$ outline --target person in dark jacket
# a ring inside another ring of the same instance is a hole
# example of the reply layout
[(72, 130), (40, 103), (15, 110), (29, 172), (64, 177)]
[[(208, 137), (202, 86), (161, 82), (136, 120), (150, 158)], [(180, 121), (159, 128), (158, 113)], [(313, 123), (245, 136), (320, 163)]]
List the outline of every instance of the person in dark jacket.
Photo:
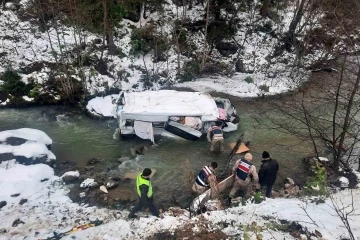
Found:
[(150, 180), (150, 176), (152, 172), (150, 168), (145, 168), (142, 173), (138, 175), (136, 181), (136, 185), (137, 193), (139, 197), (139, 201), (138, 202), (132, 209), (129, 215), (127, 216), (130, 218), (136, 218), (135, 212), (136, 212), (142, 209), (147, 209), (148, 207), (150, 211), (154, 216), (159, 217), (159, 212), (158, 210), (153, 203), (153, 191), (152, 186)]
[(270, 154), (266, 151), (265, 150), (262, 154), (262, 158), (263, 158), (261, 167), (258, 174), (259, 178), (259, 182), (262, 187), (266, 187), (266, 197), (270, 198), (273, 185), (275, 183), (276, 177), (279, 167), (278, 162), (270, 157)]

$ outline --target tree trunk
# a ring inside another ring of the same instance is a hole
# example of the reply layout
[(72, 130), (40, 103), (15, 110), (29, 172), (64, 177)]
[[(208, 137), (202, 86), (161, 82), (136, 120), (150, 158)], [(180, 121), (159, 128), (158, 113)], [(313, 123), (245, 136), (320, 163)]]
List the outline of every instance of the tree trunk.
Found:
[(355, 97), (356, 94), (359, 88), (360, 80), (360, 67), (358, 66), (359, 67), (357, 75), (357, 78), (350, 96), (347, 107), (344, 122), (342, 129), (342, 132), (340, 137), (339, 144), (337, 150), (337, 155), (335, 160), (334, 158), (333, 168), (338, 172), (339, 164), (341, 161), (341, 155), (342, 151), (341, 150), (344, 146), (345, 136), (348, 130), (351, 120), (350, 116)]
[(112, 31), (111, 24), (109, 16), (109, 4), (108, 0), (103, 0), (104, 16), (104, 32), (106, 41), (108, 46), (108, 50), (110, 55), (114, 55), (116, 51), (116, 47), (114, 43), (113, 35)]
[(200, 67), (200, 71), (202, 72), (204, 70), (207, 56), (207, 46), (206, 48), (207, 42), (207, 32), (209, 17), (209, 7), (210, 3), (208, 2), (211, 0), (207, 0), (206, 4), (206, 21), (204, 37), (203, 48), (203, 52), (202, 61)]
[(305, 3), (307, 0), (300, 0), (300, 2), (297, 7), (293, 18), (290, 24), (289, 28), (288, 35), (291, 41), (292, 41), (294, 37), (295, 31), (298, 25), (301, 20), (304, 13), (304, 9)]
[(269, 15), (270, 7), (270, 0), (264, 0), (261, 8), (260, 9), (260, 15), (265, 18), (266, 17), (270, 16)]

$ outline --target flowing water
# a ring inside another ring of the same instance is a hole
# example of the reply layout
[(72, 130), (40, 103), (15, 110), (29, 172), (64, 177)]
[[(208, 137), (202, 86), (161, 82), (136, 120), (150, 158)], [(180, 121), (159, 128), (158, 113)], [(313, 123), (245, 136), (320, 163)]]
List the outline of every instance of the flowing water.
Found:
[(155, 140), (157, 145), (146, 150), (144, 155), (140, 155), (134, 159), (123, 162), (119, 170), (116, 166), (120, 164), (117, 160), (122, 157), (131, 156), (131, 147), (150, 145), (150, 141), (136, 138), (126, 140), (113, 138), (116, 125), (116, 120), (94, 120), (81, 113), (77, 112), (72, 109), (57, 106), (37, 107), (22, 109), (0, 109), (0, 131), (27, 127), (39, 129), (47, 133), (53, 140), (52, 151), (57, 157), (58, 162), (66, 161), (75, 162), (78, 167), (84, 167), (87, 161), (93, 158), (100, 158), (104, 166), (115, 166), (121, 179), (125, 176), (126, 172), (139, 171), (146, 167), (158, 170), (152, 180), (155, 191), (155, 200), (166, 206), (173, 205), (172, 198), (182, 204), (186, 204), (189, 199), (189, 188), (201, 167), (213, 161), (217, 161), (219, 165), (219, 171), (227, 176), (228, 172), (226, 159), (231, 150), (228, 144), (236, 142), (240, 135), (244, 134), (244, 141), (250, 141), (250, 149), (254, 156), (253, 162), (257, 168), (261, 165), (261, 154), (264, 150), (269, 151), (280, 164), (280, 170), (278, 175), (277, 186), (281, 186), (285, 177), (293, 177), (296, 182), (303, 183), (305, 178), (305, 171), (301, 159), (310, 152), (310, 148), (295, 138), (272, 130), (268, 130), (260, 127), (253, 118), (253, 116), (261, 117), (267, 107), (265, 103), (256, 101), (246, 102), (238, 99), (233, 102), (239, 113), (241, 120), (238, 131), (226, 134), (224, 153), (214, 154), (209, 153), (209, 144), (205, 138), (195, 142), (173, 138), (162, 137)]

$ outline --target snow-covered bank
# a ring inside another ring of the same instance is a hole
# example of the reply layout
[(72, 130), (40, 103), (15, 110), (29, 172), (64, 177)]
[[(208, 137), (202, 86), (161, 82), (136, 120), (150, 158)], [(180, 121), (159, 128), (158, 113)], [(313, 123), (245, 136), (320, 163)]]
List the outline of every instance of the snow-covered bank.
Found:
[(25, 164), (42, 163), (49, 163), (53, 162), (56, 158), (55, 156), (49, 149), (52, 143), (52, 139), (48, 135), (42, 131), (35, 129), (25, 128), (20, 129), (4, 131), (0, 132), (0, 162), (13, 159), (16, 159), (17, 162)]
[(63, 183), (59, 177), (54, 176), (54, 172), (52, 168), (46, 165), (41, 164), (26, 166), (18, 164), (14, 161), (0, 163), (0, 201), (6, 201), (6, 205), (0, 209), (0, 227), (6, 231), (0, 238), (1, 239), (24, 239), (25, 236), (28, 239), (38, 239), (47, 235), (51, 235), (53, 231), (61, 230), (77, 224), (85, 223), (91, 220), (106, 218), (109, 212), (107, 209), (99, 209), (88, 207), (82, 207), (71, 201), (66, 195), (69, 189), (63, 188)]
[[(217, 76), (197, 79), (196, 81), (180, 83), (174, 84), (174, 87), (185, 87), (190, 88), (196, 91), (207, 92), (219, 92), (239, 97), (256, 97), (264, 95), (273, 95), (289, 91), (290, 90), (294, 89), (299, 86), (294, 82), (289, 81), (289, 78), (285, 76), (283, 72), (279, 72), (277, 77), (270, 80), (262, 73), (249, 74), (237, 73), (232, 78)], [(248, 79), (252, 79), (250, 83)]]
[(42, 131), (36, 129), (26, 128), (20, 128), (22, 129), (11, 130), (0, 132), (0, 142), (6, 142), (7, 139), (11, 137), (14, 138), (20, 138), (35, 142), (42, 143), (47, 145), (51, 145), (52, 144), (52, 140), (47, 134)]
[(90, 100), (87, 105), (86, 108), (89, 113), (95, 116), (100, 117), (112, 117), (113, 104), (113, 100), (117, 98), (119, 96), (116, 94), (112, 94), (114, 95), (110, 95), (103, 97), (96, 97)]
[[(181, 227), (190, 226), (193, 235), (202, 231), (213, 232), (219, 229), (230, 236), (243, 237), (245, 233), (255, 240), (255, 234), (249, 226), (255, 222), (258, 227), (258, 234), (262, 233), (263, 239), (294, 239), (289, 233), (276, 230), (281, 225), (279, 220), (295, 221), (310, 233), (320, 232), (322, 239), (339, 239), (348, 235), (340, 219), (334, 212), (332, 202), (328, 198), (325, 203), (305, 202), (298, 199), (268, 199), (260, 204), (249, 203), (245, 206), (240, 206), (222, 210), (210, 211), (190, 219), (187, 211), (174, 208), (164, 213), (164, 219), (152, 217), (129, 220), (127, 218), (128, 211), (119, 211), (82, 206), (73, 202), (66, 196), (68, 189), (59, 177), (54, 176), (54, 171), (49, 166), (41, 164), (26, 166), (18, 164), (14, 161), (0, 163), (0, 201), (7, 201), (0, 211), (0, 223), (2, 234), (1, 239), (38, 239), (52, 236), (54, 231), (59, 233), (68, 231), (73, 227), (96, 220), (103, 220), (105, 224), (74, 233), (62, 239), (120, 239), (143, 239), (164, 232), (171, 232), (175, 237)], [(353, 198), (355, 210), (349, 217), (350, 225), (355, 236), (360, 236), (360, 213), (358, 207), (360, 203), (360, 190), (355, 190), (351, 193), (348, 189), (333, 195), (340, 207), (347, 206), (347, 212)], [(213, 201), (210, 206), (220, 207), (219, 202)]]
[[(60, 21), (53, 22), (46, 31), (39, 26), (46, 24), (32, 13), (32, 1), (22, 0), (15, 7), (0, 7), (0, 39), (2, 43), (2, 51), (0, 55), (0, 73), (7, 71), (9, 66), (19, 74), (22, 82), (32, 85), (28, 96), (21, 97), (26, 101), (36, 101), (39, 94), (47, 93), (48, 100), (61, 100), (61, 89), (48, 89), (47, 82), (53, 77), (58, 78), (56, 67), (59, 55), (66, 67), (71, 80), (83, 82), (85, 92), (97, 94), (116, 89), (156, 90), (170, 85), (191, 87), (199, 91), (221, 91), (235, 96), (250, 97), (266, 94), (274, 94), (292, 89), (307, 79), (307, 74), (303, 72), (297, 76), (294, 72), (292, 66), (297, 57), (295, 53), (284, 52), (275, 56), (276, 47), (281, 41), (281, 36), (287, 32), (293, 16), (294, 5), (288, 4), (278, 11), (279, 17), (278, 21), (260, 16), (256, 9), (259, 1), (253, 2), (247, 11), (236, 4), (236, 15), (221, 8), (221, 17), (230, 21), (234, 20), (233, 36), (221, 40), (209, 53), (207, 66), (209, 70), (214, 69), (218, 76), (197, 79), (200, 73), (192, 73), (191, 69), (198, 65), (200, 56), (204, 50), (203, 31), (196, 25), (203, 20), (204, 3), (198, 2), (191, 7), (178, 5), (173, 1), (168, 0), (162, 7), (164, 11), (145, 11), (146, 18), (141, 17), (140, 21), (136, 22), (124, 18), (114, 29), (114, 43), (121, 54), (111, 55), (107, 49), (103, 49), (102, 35), (72, 26), (65, 25)], [(169, 50), (159, 53), (153, 49), (143, 55), (132, 53), (136, 42), (142, 39), (134, 39), (133, 32), (153, 29), (153, 34), (164, 39), (169, 45)], [(181, 27), (188, 46), (178, 54), (177, 46), (172, 43), (176, 36), (173, 27), (178, 21), (190, 23)], [(321, 50), (306, 56), (304, 65), (307, 66), (321, 57)], [(78, 58), (87, 59), (87, 64), (78, 68), (76, 64)], [(8, 96), (0, 100), (0, 104), (7, 106), (12, 99)], [(306, 23), (301, 36), (306, 36), (307, 28)], [(180, 79), (179, 73), (192, 75)], [(195, 82), (177, 83), (181, 81), (190, 81), (196, 78)], [(184, 16), (179, 17), (179, 12), (185, 12)], [(211, 71), (203, 76), (214, 75)], [(155, 26), (154, 22), (162, 23)]]

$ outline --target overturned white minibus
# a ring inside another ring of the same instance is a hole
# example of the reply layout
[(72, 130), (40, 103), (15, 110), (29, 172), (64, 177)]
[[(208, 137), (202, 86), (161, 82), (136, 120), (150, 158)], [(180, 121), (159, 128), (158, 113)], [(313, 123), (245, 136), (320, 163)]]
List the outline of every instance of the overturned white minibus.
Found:
[(209, 93), (195, 92), (186, 92), (171, 90), (160, 90), (158, 91), (128, 92), (120, 92), (119, 96), (115, 102), (113, 112), (114, 117), (118, 119), (120, 134), (124, 136), (136, 135), (144, 139), (150, 139), (154, 142), (154, 135), (161, 134), (165, 131), (183, 138), (194, 141), (200, 138), (202, 134), (207, 132), (212, 123), (222, 123), (223, 131), (228, 132), (237, 130), (237, 126), (239, 119), (235, 108), (228, 99), (220, 98), (213, 98)]

